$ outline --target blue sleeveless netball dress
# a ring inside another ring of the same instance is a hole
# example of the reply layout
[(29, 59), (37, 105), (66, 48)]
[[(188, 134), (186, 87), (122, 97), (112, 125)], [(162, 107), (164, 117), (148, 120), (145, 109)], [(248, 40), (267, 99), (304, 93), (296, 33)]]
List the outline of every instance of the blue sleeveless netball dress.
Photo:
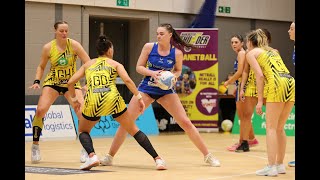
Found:
[[(154, 45), (149, 55), (146, 67), (150, 70), (156, 71), (158, 70), (162, 70), (171, 71), (171, 73), (176, 62), (175, 57), (175, 47), (171, 45), (171, 49), (170, 52), (167, 56), (163, 56), (159, 55), (158, 50), (158, 43), (154, 43)], [(154, 79), (150, 76), (144, 76), (138, 87), (138, 90), (145, 93), (153, 95), (163, 95), (167, 94), (176, 93), (174, 89), (164, 90), (160, 89), (155, 83)]]

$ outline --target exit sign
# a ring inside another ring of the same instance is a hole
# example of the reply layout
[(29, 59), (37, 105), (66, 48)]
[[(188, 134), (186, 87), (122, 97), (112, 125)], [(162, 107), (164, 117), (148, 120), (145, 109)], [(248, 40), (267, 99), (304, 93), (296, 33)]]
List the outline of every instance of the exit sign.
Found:
[(219, 6), (218, 8), (218, 12), (221, 13), (226, 13), (230, 14), (231, 12), (231, 7), (225, 6)]
[(129, 7), (129, 0), (116, 0), (117, 2), (117, 6), (122, 6)]

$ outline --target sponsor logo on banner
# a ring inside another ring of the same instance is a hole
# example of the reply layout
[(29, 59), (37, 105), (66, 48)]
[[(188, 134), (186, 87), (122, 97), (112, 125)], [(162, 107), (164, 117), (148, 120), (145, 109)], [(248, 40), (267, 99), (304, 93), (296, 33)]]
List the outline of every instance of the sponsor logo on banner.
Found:
[(210, 132), (218, 132), (218, 111), (219, 109), (217, 101), (218, 97), (218, 28), (176, 28), (175, 30), (183, 40), (197, 48), (186, 48), (182, 49), (183, 53), (183, 60), (184, 58), (182, 69), (181, 76), (177, 78), (175, 89), (185, 110), (187, 115), (191, 121), (199, 131)]
[[(44, 124), (41, 135), (40, 136), (40, 140), (53, 139), (76, 139), (76, 134), (74, 125), (69, 105), (52, 105), (49, 109), (44, 118)], [(32, 141), (32, 122), (35, 115), (36, 110), (37, 106), (35, 105), (26, 105), (25, 108), (25, 140), (28, 141)]]
[[(266, 119), (265, 106), (263, 106), (262, 109), (263, 113), (261, 116), (255, 113), (257, 112), (255, 110), (254, 113), (251, 118), (251, 120), (253, 127), (254, 133), (258, 135), (266, 135)], [(287, 136), (295, 136), (295, 106), (294, 106), (284, 126), (284, 130), (285, 130)], [(237, 117), (237, 113), (235, 113), (234, 124), (232, 128), (232, 134), (239, 134), (240, 121), (238, 115)]]
[[(110, 115), (107, 116), (103, 116), (101, 117), (99, 122), (97, 122), (89, 134), (93, 137), (113, 137), (115, 134), (120, 124)], [(152, 107), (151, 105), (147, 108), (146, 108), (143, 114), (139, 116), (135, 122), (139, 129), (147, 135), (157, 135), (159, 134), (159, 130), (158, 126), (157, 121), (155, 118), (154, 112)], [(77, 131), (78, 127), (78, 119), (72, 107), (70, 107), (74, 121), (75, 126)]]

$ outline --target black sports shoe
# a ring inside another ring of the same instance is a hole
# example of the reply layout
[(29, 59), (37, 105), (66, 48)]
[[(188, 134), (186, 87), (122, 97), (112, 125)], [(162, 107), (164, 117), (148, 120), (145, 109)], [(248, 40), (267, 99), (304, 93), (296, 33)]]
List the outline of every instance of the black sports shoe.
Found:
[(247, 140), (243, 140), (241, 144), (235, 151), (236, 152), (246, 152), (250, 151), (248, 141)]

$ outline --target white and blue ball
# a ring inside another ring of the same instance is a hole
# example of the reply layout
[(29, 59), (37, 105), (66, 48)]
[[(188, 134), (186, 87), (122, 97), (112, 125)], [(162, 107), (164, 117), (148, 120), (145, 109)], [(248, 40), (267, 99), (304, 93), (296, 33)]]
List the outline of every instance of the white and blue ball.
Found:
[(176, 79), (173, 73), (169, 71), (163, 71), (159, 73), (161, 74), (160, 75), (158, 79), (158, 87), (164, 90), (167, 90), (172, 89), (175, 84), (176, 80)]

